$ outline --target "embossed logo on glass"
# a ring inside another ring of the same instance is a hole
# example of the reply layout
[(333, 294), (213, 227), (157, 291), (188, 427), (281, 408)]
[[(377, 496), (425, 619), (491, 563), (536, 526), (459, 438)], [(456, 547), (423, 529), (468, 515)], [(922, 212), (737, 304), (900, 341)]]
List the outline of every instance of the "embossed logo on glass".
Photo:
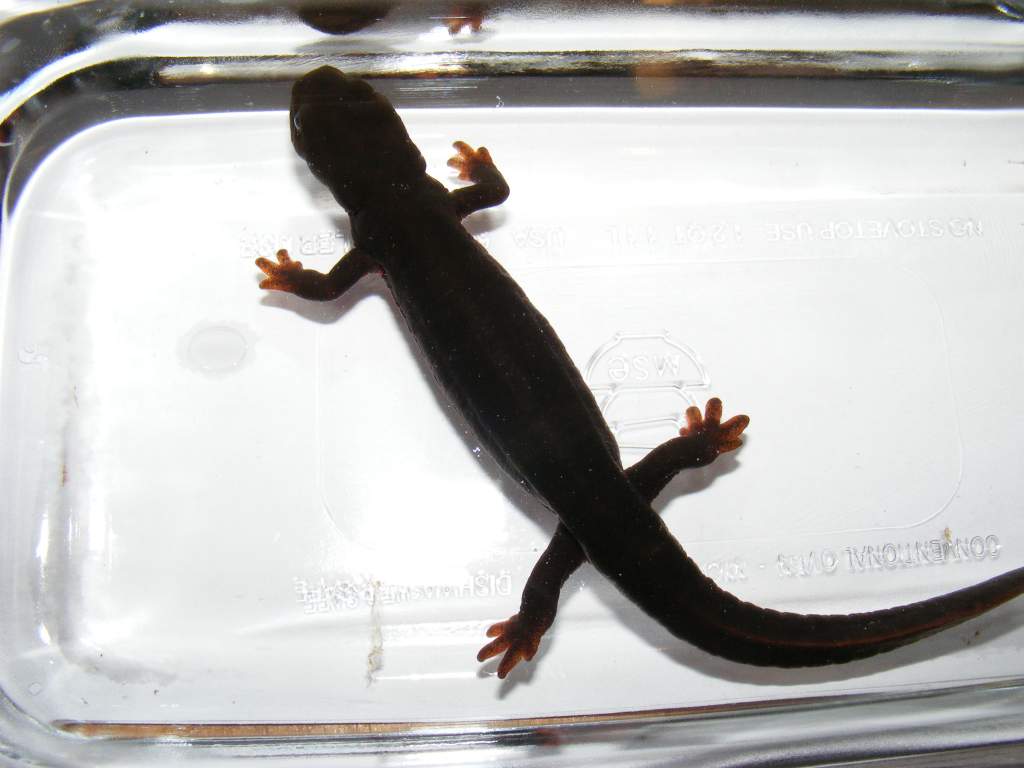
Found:
[(675, 436), (683, 425), (686, 407), (697, 404), (694, 392), (706, 390), (710, 387), (710, 376), (694, 350), (674, 338), (666, 331), (652, 332), (617, 332), (592, 355), (584, 371), (585, 380), (595, 396), (604, 416), (623, 451), (647, 451)]

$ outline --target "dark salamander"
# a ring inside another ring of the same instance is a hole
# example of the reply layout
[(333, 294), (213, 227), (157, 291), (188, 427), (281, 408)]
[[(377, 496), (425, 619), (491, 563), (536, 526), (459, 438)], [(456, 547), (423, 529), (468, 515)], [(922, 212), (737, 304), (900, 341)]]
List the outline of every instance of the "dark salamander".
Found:
[(506, 272), (465, 230), (460, 221), (472, 212), (504, 202), (509, 190), (487, 151), (456, 142), (457, 155), (449, 163), (474, 184), (451, 192), (425, 173), (425, 162), (389, 102), (365, 83), (325, 66), (305, 76), (294, 85), (290, 114), (293, 147), (350, 215), (355, 246), (326, 274), (304, 269), (284, 252), (257, 262), (267, 277), (260, 286), (322, 301), (337, 298), (367, 273), (381, 272), (399, 309), (441, 385), (497, 460), (559, 516), (560, 525), (525, 586), (519, 613), (488, 630), (494, 640), (480, 651), (480, 660), (504, 653), (497, 673), (502, 677), (520, 660), (531, 659), (554, 617), (561, 584), (586, 559), (671, 633), (713, 654), (752, 665), (803, 667), (847, 662), (896, 648), (986, 611), (1024, 592), (1024, 568), (946, 595), (899, 607), (850, 615), (804, 615), (770, 610), (741, 601), (705, 577), (649, 505), (676, 471), (710, 462), (720, 453), (737, 448), (748, 419), (740, 416), (721, 422), (721, 401), (711, 399), (703, 415), (694, 407), (687, 412), (688, 426), (629, 470), (623, 470), (616, 445), (591, 393), (550, 325)]

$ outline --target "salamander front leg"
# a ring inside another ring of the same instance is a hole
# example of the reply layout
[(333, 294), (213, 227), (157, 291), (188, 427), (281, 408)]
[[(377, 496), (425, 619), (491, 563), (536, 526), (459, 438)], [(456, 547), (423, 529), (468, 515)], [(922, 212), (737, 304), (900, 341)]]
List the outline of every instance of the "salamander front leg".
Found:
[(379, 270), (374, 261), (357, 249), (353, 249), (343, 256), (327, 274), (308, 269), (304, 269), (301, 262), (293, 261), (286, 250), (282, 249), (276, 253), (276, 263), (265, 258), (257, 258), (256, 265), (268, 276), (260, 282), (260, 288), (291, 293), (305, 299), (320, 301), (328, 301), (339, 297), (365, 275)]
[[(521, 661), (530, 661), (538, 649), (541, 638), (554, 621), (561, 588), (574, 571), (586, 561), (586, 555), (568, 529), (560, 523), (551, 541), (532, 571), (524, 588), (519, 612), (507, 620), (491, 625), (486, 635), (494, 639), (478, 652), (477, 659), (481, 662), (504, 653), (496, 674), (502, 679)], [(662, 444), (624, 472), (627, 477), (641, 495), (650, 503), (676, 474), (684, 469), (705, 466), (723, 453), (737, 449), (742, 443), (741, 435), (750, 422), (746, 415), (735, 416), (722, 423), (722, 404), (720, 399), (713, 398), (707, 402), (704, 414), (695, 405), (686, 410), (687, 424), (680, 431), (679, 436)]]
[(456, 213), (460, 219), (476, 211), (498, 205), (505, 201), (510, 193), (507, 183), (495, 165), (487, 149), (483, 147), (474, 150), (469, 144), (457, 140), (453, 145), (458, 154), (448, 160), (448, 165), (458, 170), (460, 179), (475, 182), (470, 186), (455, 190), (450, 193), (456, 207)]

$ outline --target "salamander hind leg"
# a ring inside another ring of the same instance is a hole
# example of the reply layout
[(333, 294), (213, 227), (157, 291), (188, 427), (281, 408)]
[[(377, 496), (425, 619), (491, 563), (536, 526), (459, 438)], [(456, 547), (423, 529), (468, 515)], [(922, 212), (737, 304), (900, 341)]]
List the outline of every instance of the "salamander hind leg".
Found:
[(735, 450), (742, 445), (742, 434), (751, 421), (747, 415), (739, 415), (722, 422), (723, 407), (720, 398), (712, 398), (707, 403), (703, 415), (698, 407), (692, 406), (686, 410), (686, 426), (680, 429), (679, 436), (660, 445), (626, 471), (629, 481), (646, 500), (652, 501), (672, 478), (682, 470), (704, 466), (713, 462), (721, 454)]
[(548, 621), (533, 621), (518, 613), (506, 620), (493, 624), (487, 631), (487, 637), (494, 639), (480, 650), (477, 655), (478, 662), (482, 662), (504, 653), (497, 670), (497, 676), (503, 680), (519, 662), (532, 660), (538, 650), (541, 639), (553, 620), (553, 613)]
[[(539, 648), (540, 640), (554, 622), (561, 588), (574, 571), (587, 560), (578, 543), (563, 523), (559, 525), (551, 541), (529, 576), (523, 592), (519, 612), (507, 620), (491, 625), (486, 634), (493, 640), (479, 651), (477, 659), (482, 662), (504, 653), (497, 670), (498, 678), (504, 678), (520, 661), (531, 661)], [(751, 420), (743, 414), (722, 422), (723, 406), (719, 398), (709, 400), (703, 413), (695, 406), (686, 410), (686, 425), (680, 431), (680, 435), (659, 446), (625, 472), (630, 483), (650, 503), (669, 481), (682, 470), (707, 465), (720, 455), (741, 447), (743, 433)]]
[(521, 661), (530, 661), (537, 652), (541, 639), (552, 624), (556, 614), (560, 591), (566, 580), (585, 560), (585, 556), (575, 539), (564, 525), (560, 524), (544, 552), (535, 565), (523, 590), (519, 611), (509, 619), (493, 624), (487, 631), (487, 636), (494, 639), (479, 651), (476, 659), (481, 662), (504, 653), (497, 670), (498, 678), (504, 678)]
[(453, 145), (457, 153), (448, 160), (448, 165), (458, 171), (460, 180), (475, 182), (471, 186), (453, 191), (451, 196), (456, 206), (456, 212), (460, 219), (476, 211), (501, 204), (506, 200), (510, 192), (507, 182), (495, 165), (489, 152), (484, 146), (474, 150), (469, 144), (457, 140)]

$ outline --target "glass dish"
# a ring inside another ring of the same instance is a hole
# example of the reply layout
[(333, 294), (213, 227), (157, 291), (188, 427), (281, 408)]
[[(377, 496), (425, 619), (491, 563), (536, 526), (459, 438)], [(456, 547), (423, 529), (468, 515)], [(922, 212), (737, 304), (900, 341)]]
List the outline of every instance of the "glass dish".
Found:
[(502, 681), (474, 659), (488, 625), (517, 611), (521, 587), (555, 527), (555, 517), (502, 473), (431, 381), (380, 278), (365, 280), (338, 302), (321, 306), (259, 291), (254, 260), (284, 247), (308, 266), (326, 270), (352, 245), (348, 219), (289, 144), (287, 110), (291, 82), (321, 63), (367, 78), (396, 105), (435, 177), (457, 186), (445, 163), (455, 139), (489, 147), (513, 190), (509, 201), (466, 222), (552, 323), (595, 395), (629, 464), (678, 431), (686, 408), (715, 396), (753, 419), (742, 450), (676, 478), (654, 504), (691, 555), (724, 588), (759, 605), (808, 613), (868, 611), (944, 593), (1024, 565), (1017, 520), (1024, 494), (1016, 469), (1024, 418), (1014, 398), (1024, 365), (1013, 341), (1024, 327), (1019, 291), (1024, 273), (1024, 22), (1013, 3), (450, 4), (336, 4), (333, 16), (300, 4), (22, 3), (0, 19), (0, 166), (5, 176), (0, 254), (0, 754), (15, 764), (118, 765), (253, 758), (415, 764), (814, 765), (929, 755), (934, 764), (999, 764), (1021, 740), (1024, 605), (1019, 601), (907, 648), (853, 664), (809, 670), (758, 669), (720, 660), (676, 640), (587, 566), (571, 579), (538, 656)]

